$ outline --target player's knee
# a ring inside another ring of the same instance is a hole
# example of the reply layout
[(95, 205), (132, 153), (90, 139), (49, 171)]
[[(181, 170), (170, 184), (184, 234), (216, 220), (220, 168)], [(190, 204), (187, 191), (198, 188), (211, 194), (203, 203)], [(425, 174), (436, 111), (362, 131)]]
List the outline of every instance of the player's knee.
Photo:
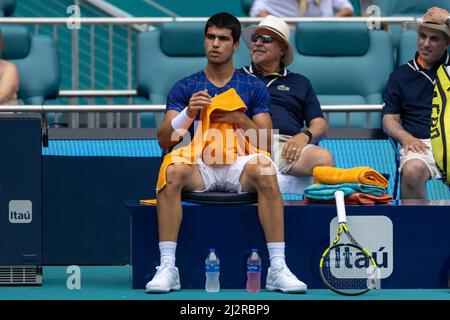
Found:
[(278, 184), (276, 175), (274, 174), (274, 170), (271, 165), (263, 164), (258, 164), (252, 167), (252, 174), (253, 172), (252, 180), (254, 181), (254, 185), (258, 192), (269, 194), (276, 193), (278, 189)]
[(255, 157), (250, 160), (247, 164), (245, 168), (245, 170), (249, 178), (253, 180), (257, 179), (261, 176), (275, 176), (276, 174), (276, 169), (268, 158), (260, 156), (259, 157)]
[(176, 163), (178, 164), (173, 164), (167, 167), (166, 172), (166, 176), (167, 186), (171, 186), (173, 187), (178, 186), (182, 186), (184, 182), (183, 182), (186, 175), (189, 173), (190, 169), (188, 165), (180, 163)]

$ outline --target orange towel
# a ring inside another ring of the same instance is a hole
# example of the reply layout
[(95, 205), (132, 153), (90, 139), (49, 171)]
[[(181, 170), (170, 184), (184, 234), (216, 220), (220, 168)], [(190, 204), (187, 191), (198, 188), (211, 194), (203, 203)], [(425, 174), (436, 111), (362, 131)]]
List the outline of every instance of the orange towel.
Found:
[(345, 198), (345, 202), (359, 204), (370, 204), (383, 203), (388, 204), (392, 202), (393, 198), (389, 195), (385, 193), (383, 195), (379, 196), (363, 193), (354, 193)]
[(313, 176), (316, 182), (327, 184), (355, 183), (359, 183), (375, 185), (383, 188), (387, 188), (388, 182), (385, 177), (372, 168), (370, 167), (357, 167), (345, 169), (341, 168), (337, 168), (328, 166), (316, 166), (313, 171)]
[[(345, 204), (351, 205), (355, 205), (359, 204), (364, 205), (385, 204), (389, 204), (394, 200), (391, 196), (385, 193), (380, 196), (373, 195), (364, 193), (354, 193), (345, 197)], [(326, 200), (316, 199), (305, 197), (305, 202), (308, 203), (332, 204), (335, 204), (335, 200)]]
[[(237, 110), (244, 112), (247, 108), (245, 104), (234, 89), (232, 88), (216, 96), (211, 99), (212, 103), (200, 113), (200, 120), (195, 132), (194, 137), (189, 145), (176, 149), (165, 155), (163, 162), (160, 168), (156, 189), (156, 193), (160, 192), (166, 184), (166, 170), (168, 166), (175, 163), (196, 164), (199, 157), (202, 157), (203, 162), (209, 165), (224, 164), (231, 164), (235, 162), (238, 156), (242, 156), (252, 154), (263, 154), (270, 155), (267, 151), (260, 150), (250, 144), (248, 140), (236, 124), (212, 122), (210, 122), (210, 116), (212, 112), (216, 110), (233, 111)], [(153, 198), (152, 200), (141, 200), (141, 204), (157, 204)]]

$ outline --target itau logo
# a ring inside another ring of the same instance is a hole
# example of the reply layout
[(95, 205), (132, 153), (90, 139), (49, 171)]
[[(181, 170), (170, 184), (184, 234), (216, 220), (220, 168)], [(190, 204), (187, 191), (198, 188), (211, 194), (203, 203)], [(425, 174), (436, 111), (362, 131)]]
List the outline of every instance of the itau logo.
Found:
[(12, 223), (31, 223), (32, 221), (32, 202), (28, 200), (11, 200), (9, 203), (9, 222)]
[[(347, 216), (347, 222), (350, 231), (354, 238), (365, 248), (371, 253), (378, 267), (379, 272), (378, 276), (382, 279), (388, 278), (393, 271), (393, 225), (391, 220), (386, 216)], [(342, 252), (342, 262), (341, 267), (350, 269), (355, 268), (362, 268), (367, 266), (369, 262), (362, 258), (354, 257), (348, 257), (345, 252)], [(338, 226), (338, 221), (336, 216), (330, 223), (330, 243), (334, 240)], [(346, 239), (344, 235), (342, 239)], [(352, 275), (352, 272), (347, 273)]]

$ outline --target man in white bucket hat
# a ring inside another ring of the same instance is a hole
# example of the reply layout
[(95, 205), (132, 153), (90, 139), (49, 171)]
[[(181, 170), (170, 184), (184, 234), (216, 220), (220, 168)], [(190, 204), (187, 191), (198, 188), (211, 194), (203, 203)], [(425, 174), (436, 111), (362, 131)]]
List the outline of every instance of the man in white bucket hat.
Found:
[(449, 14), (447, 10), (434, 7), (428, 10), (419, 22), (407, 23), (418, 32), (417, 51), (414, 59), (396, 69), (390, 76), (384, 93), (383, 116), (383, 127), (385, 132), (400, 144), (400, 164), (399, 171), (401, 175), (401, 199), (426, 199), (426, 183), (429, 178), (441, 178), (441, 174), (436, 166), (431, 147), (431, 136), (430, 131), (433, 93), (436, 81), (438, 68), (443, 64), (448, 70), (450, 63), (450, 57), (447, 51), (450, 42)]
[(290, 29), (285, 21), (277, 17), (269, 15), (262, 20), (258, 26), (249, 28), (243, 30), (243, 38), (250, 50), (252, 65), (243, 68), (246, 72), (257, 77), (265, 83), (271, 96), (272, 118), (273, 128), (279, 130), (279, 134), (275, 135), (272, 141), (272, 158), (278, 166), (281, 173), (298, 176), (311, 176), (314, 168), (318, 166), (333, 166), (333, 157), (329, 151), (314, 144), (325, 134), (328, 128), (327, 123), (320, 108), (320, 104), (309, 80), (300, 74), (289, 71), (286, 67), (293, 62), (293, 47), (289, 41), (290, 35)]

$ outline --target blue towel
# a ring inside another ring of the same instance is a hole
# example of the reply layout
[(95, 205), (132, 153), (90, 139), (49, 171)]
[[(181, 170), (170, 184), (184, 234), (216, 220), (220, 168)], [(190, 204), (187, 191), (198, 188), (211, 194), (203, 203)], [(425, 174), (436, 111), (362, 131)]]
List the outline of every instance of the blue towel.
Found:
[(376, 186), (367, 184), (349, 183), (345, 183), (341, 184), (314, 184), (307, 187), (304, 191), (304, 196), (309, 198), (323, 200), (329, 200), (334, 199), (334, 193), (339, 190), (344, 192), (344, 196), (350, 195), (354, 193), (364, 193), (373, 195), (378, 196), (382, 196), (386, 191), (387, 189)]

